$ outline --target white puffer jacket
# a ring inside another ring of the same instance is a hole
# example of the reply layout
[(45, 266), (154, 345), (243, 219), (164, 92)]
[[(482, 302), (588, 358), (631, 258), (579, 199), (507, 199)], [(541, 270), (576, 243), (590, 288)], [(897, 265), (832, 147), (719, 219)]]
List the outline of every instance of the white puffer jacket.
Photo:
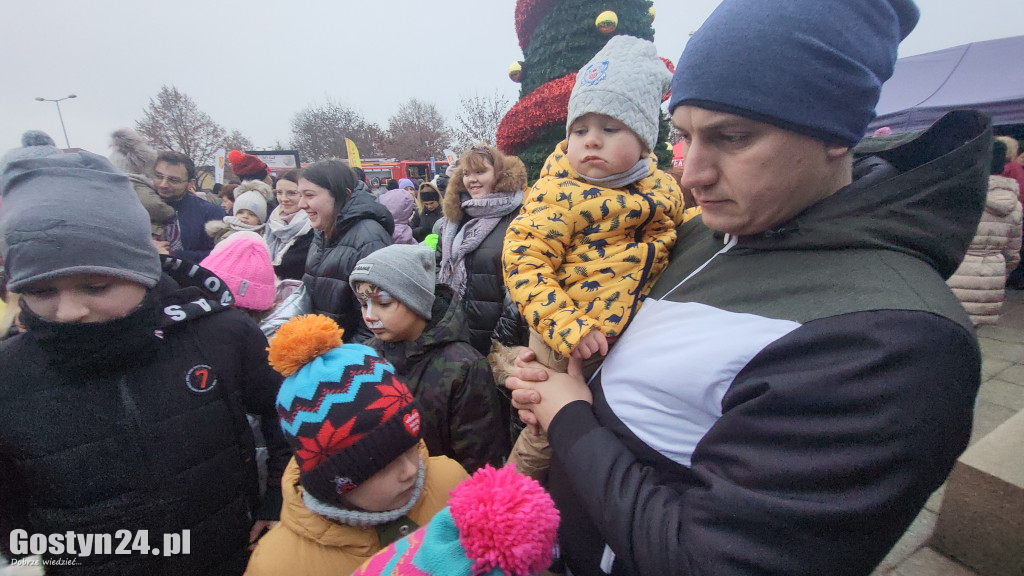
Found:
[(1007, 274), (1019, 264), (1022, 241), (1022, 210), (1017, 182), (1012, 179), (994, 175), (990, 177), (985, 209), (977, 231), (965, 258), (955, 273), (947, 282), (967, 311), (975, 326), (997, 324), (1001, 310)]

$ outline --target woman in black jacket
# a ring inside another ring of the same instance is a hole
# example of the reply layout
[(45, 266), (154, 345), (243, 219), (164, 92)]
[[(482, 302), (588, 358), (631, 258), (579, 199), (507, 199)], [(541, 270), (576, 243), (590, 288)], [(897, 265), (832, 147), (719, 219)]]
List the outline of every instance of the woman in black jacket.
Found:
[(502, 314), (504, 300), (502, 259), (503, 241), (507, 226), (520, 209), (527, 180), (526, 170), (521, 160), (514, 156), (506, 156), (490, 145), (475, 145), (464, 152), (448, 185), (443, 205), (444, 221), (441, 234), (442, 257), (438, 277), (439, 282), (450, 285), (457, 299), (462, 299), (471, 333), (471, 344), (485, 356), (490, 352), (492, 334)]
[(388, 210), (378, 203), (368, 192), (353, 192), (356, 182), (351, 170), (342, 162), (335, 160), (324, 160), (304, 168), (299, 175), (300, 208), (305, 211), (314, 230), (314, 238), (307, 257), (303, 281), (312, 300), (313, 313), (324, 314), (335, 320), (345, 331), (344, 342), (364, 342), (372, 336), (361, 319), (360, 306), (349, 285), (348, 278), (354, 266), (360, 259), (385, 246), (392, 244), (393, 218)]

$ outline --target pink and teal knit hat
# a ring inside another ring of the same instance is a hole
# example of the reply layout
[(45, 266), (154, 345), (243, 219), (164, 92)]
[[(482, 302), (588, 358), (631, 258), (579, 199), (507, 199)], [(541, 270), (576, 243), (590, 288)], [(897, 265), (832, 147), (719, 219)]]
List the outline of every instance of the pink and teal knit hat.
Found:
[(516, 472), (511, 465), (496, 470), (489, 465), (480, 469), (453, 490), (447, 507), (435, 515), (428, 524), (385, 548), (365, 563), (353, 576), (395, 575), (400, 576), (529, 576), (538, 574), (551, 565), (557, 533), (559, 515), (551, 498), (537, 481)]

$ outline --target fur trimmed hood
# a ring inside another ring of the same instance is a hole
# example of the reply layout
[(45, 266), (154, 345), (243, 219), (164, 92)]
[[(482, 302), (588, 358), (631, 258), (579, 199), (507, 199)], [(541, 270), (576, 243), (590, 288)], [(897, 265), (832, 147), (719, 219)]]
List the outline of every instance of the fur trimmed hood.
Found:
[(269, 204), (275, 200), (275, 194), (273, 190), (269, 185), (262, 181), (256, 180), (245, 180), (233, 191), (233, 197), (237, 200), (243, 193), (254, 190), (260, 193), (266, 201)]
[(125, 173), (143, 175), (147, 177), (152, 177), (158, 155), (142, 135), (129, 128), (119, 128), (110, 135), (110, 145), (112, 149), (109, 159), (114, 166)]
[[(460, 164), (455, 170), (447, 186), (443, 201), (443, 214), (446, 220), (458, 223), (463, 215), (461, 206), (462, 202), (462, 194), (469, 194), (463, 182), (463, 176), (465, 168), (465, 164)], [(507, 193), (519, 191), (524, 191), (527, 183), (527, 174), (525, 166), (517, 156), (506, 155), (503, 160), (507, 165), (505, 171), (494, 185), (494, 193)]]

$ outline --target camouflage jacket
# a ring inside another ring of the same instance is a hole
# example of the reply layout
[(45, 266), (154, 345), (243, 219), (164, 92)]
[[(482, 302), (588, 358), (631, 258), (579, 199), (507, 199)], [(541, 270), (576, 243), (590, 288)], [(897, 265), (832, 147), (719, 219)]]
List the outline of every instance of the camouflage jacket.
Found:
[(506, 231), (503, 260), (506, 286), (530, 325), (542, 336), (549, 347), (567, 357), (585, 334), (596, 328), (608, 336), (618, 336), (639, 308), (640, 302), (668, 263), (668, 255), (676, 240), (676, 227), (684, 221), (684, 199), (673, 177), (658, 169), (652, 157), (648, 176), (624, 188), (601, 188), (582, 181), (569, 164), (563, 140), (542, 167), (540, 178), (527, 195), (522, 210)]
[(445, 455), (457, 461), (470, 473), (488, 463), (500, 467), (509, 451), (508, 427), (501, 404), (501, 400), (486, 359), (469, 344), (469, 330), (461, 304), (453, 301), (452, 289), (440, 284), (436, 287), (430, 320), (422, 335), (414, 341), (389, 343), (373, 339), (368, 344), (378, 350), (395, 368), (399, 380), (406, 384), (421, 406), (423, 418), (423, 437), (431, 456)]

